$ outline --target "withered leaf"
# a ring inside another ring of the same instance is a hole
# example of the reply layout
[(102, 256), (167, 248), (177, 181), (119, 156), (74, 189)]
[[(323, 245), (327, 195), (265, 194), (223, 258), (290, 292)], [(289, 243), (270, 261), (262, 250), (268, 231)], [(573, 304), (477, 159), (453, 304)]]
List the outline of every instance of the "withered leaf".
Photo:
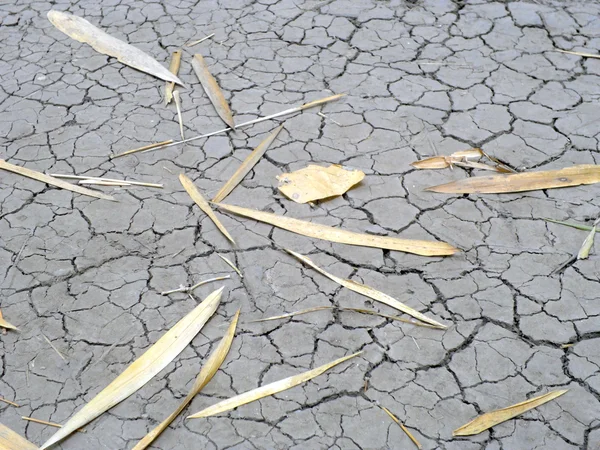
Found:
[(0, 423), (0, 449), (5, 450), (38, 450), (38, 447), (20, 435), (4, 425)]
[(212, 76), (204, 59), (201, 54), (195, 54), (192, 60), (192, 66), (199, 80), (217, 112), (222, 119), (231, 129), (235, 129), (235, 125), (230, 108), (215, 78)]
[(427, 188), (424, 190), (440, 193), (473, 194), (492, 193), (510, 193), (555, 188), (592, 184), (600, 182), (600, 165), (578, 165), (558, 170), (519, 173), (506, 175), (499, 175), (472, 177), (457, 181)]
[(108, 195), (66, 182), (43, 173), (9, 163), (4, 160), (0, 159), (0, 168), (41, 182), (78, 193), (92, 197), (114, 201), (116, 201), (113, 197)]
[(163, 80), (172, 82), (183, 85), (179, 78), (164, 67), (153, 58), (139, 49), (116, 38), (110, 35), (93, 25), (83, 18), (62, 11), (50, 10), (47, 15), (50, 22), (58, 29), (70, 37), (80, 42), (89, 44), (97, 51), (106, 55), (117, 58), (120, 62), (136, 69), (154, 76)]
[(445, 256), (453, 254), (459, 250), (444, 242), (402, 239), (391, 237), (363, 234), (332, 227), (269, 213), (216, 202), (216, 207), (235, 214), (251, 218), (301, 235), (345, 244), (394, 250), (428, 256)]
[[(177, 76), (179, 71), (181, 59), (181, 54), (182, 54), (181, 50), (177, 50), (173, 52), (171, 61), (169, 67), (170, 72)], [(173, 98), (173, 91), (176, 83), (170, 82), (166, 82), (165, 89), (165, 105), (169, 104)]]
[(470, 159), (478, 159), (484, 156), (480, 148), (474, 148), (456, 152), (448, 156), (437, 156), (428, 158), (411, 163), (412, 166), (418, 169), (436, 169), (449, 168), (456, 162), (466, 161)]
[(217, 309), (224, 288), (220, 288), (212, 293), (201, 303), (177, 323), (141, 356), (129, 366), (112, 382), (81, 409), (39, 449), (43, 450), (55, 444), (134, 393), (168, 365), (175, 357), (179, 355), (203, 327)]
[(278, 189), (285, 195), (292, 200), (301, 204), (313, 201), (341, 195), (358, 183), (364, 178), (365, 174), (359, 170), (353, 170), (347, 169), (339, 165), (332, 165), (325, 167), (314, 165), (309, 165), (308, 167), (289, 173), (285, 173), (278, 176), (279, 184)]
[(187, 419), (208, 417), (236, 408), (240, 406), (283, 391), (294, 387), (320, 375), (335, 366), (352, 358), (361, 354), (363, 352), (359, 352), (335, 360), (329, 363), (303, 373), (286, 378), (249, 391), (220, 402), (188, 417)]
[(388, 415), (393, 421), (397, 423), (409, 438), (415, 444), (419, 450), (422, 449), (422, 446), (412, 434), (400, 421), (394, 414), (385, 407), (381, 406), (381, 407)]
[(529, 410), (537, 407), (566, 393), (569, 390), (557, 390), (502, 409), (496, 410), (483, 414), (472, 421), (453, 431), (453, 436), (465, 436), (478, 434), (494, 426), (517, 416)]

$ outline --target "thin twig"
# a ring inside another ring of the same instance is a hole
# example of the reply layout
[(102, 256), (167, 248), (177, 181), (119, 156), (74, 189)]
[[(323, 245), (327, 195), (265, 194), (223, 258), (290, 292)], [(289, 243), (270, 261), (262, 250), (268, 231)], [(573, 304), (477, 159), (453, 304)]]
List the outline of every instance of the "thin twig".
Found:
[(182, 140), (185, 140), (184, 134), (183, 123), (181, 108), (181, 98), (178, 90), (174, 90), (176, 91), (173, 91), (173, 97), (175, 101), (177, 112), (178, 118), (181, 137)]
[(421, 445), (405, 426), (401, 423), (397, 417), (386, 408), (382, 406), (380, 406), (390, 417), (393, 421), (397, 423), (406, 434), (417, 447), (419, 449), (423, 448), (422, 447)]
[[(51, 176), (58, 178), (71, 179), (76, 180), (80, 180), (79, 184), (92, 184), (88, 181), (98, 181), (118, 183), (129, 185), (133, 185), (140, 186), (162, 188), (163, 186), (162, 184), (142, 182), (133, 181), (129, 180), (123, 180), (107, 178), (99, 177), (86, 176), (63, 174), (48, 174)], [(84, 183), (80, 183), (83, 181)]]
[(1, 397), (0, 396), (0, 401), (6, 403), (15, 407), (19, 407), (21, 406), (13, 402), (8, 400)]
[[(32, 417), (22, 416), (22, 419), (28, 421), (41, 424), (50, 426), (58, 428), (62, 428), (62, 425), (52, 422), (42, 420), (33, 418)], [(83, 433), (87, 432), (86, 431), (85, 429), (77, 429), (76, 431)]]
[(217, 257), (218, 256), (227, 264), (236, 271), (240, 278), (243, 278), (243, 274), (242, 273), (230, 260), (223, 256), (217, 253)]
[(341, 124), (330, 117), (320, 112), (318, 112), (317, 115), (318, 115), (328, 120), (329, 120), (335, 124), (339, 126), (343, 126)]
[(183, 286), (179, 288), (167, 291), (161, 292), (162, 296), (168, 295), (172, 293), (184, 292), (190, 294), (197, 288), (203, 285), (211, 282), (218, 281), (231, 278), (229, 274), (225, 276), (216, 277), (201, 281), (191, 286), (187, 287)]
[(214, 33), (211, 34), (206, 36), (205, 37), (195, 41), (190, 42), (186, 44), (186, 47), (191, 47), (200, 43), (214, 36), (216, 34)]
[(52, 343), (42, 332), (41, 334), (43, 337), (56, 353), (65, 361), (66, 361), (66, 359), (63, 355)]

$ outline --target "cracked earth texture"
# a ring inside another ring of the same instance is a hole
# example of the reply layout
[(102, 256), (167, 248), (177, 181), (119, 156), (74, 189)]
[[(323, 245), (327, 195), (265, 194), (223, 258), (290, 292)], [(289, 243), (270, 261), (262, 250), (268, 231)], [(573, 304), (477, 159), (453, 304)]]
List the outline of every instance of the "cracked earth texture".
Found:
[[(419, 158), (477, 146), (520, 169), (550, 169), (598, 161), (600, 61), (553, 52), (553, 48), (600, 51), (600, 5), (596, 2), (524, 2), (231, 0), (162, 2), (125, 0), (55, 2), (52, 7), (77, 14), (168, 64), (170, 53), (186, 42), (214, 32), (216, 37), (184, 52), (180, 76), (189, 88), (181, 91), (186, 136), (223, 128), (189, 65), (192, 52), (202, 52), (231, 104), (237, 123), (335, 93), (347, 92), (349, 96), (323, 107), (287, 119), (277, 141), (226, 202), (369, 233), (444, 240), (463, 250), (453, 257), (431, 258), (312, 240), (242, 218), (219, 214), (240, 247), (234, 249), (192, 202), (176, 178), (185, 171), (209, 197), (217, 191), (249, 153), (277, 124), (273, 121), (183, 146), (107, 161), (108, 154), (179, 136), (175, 107), (162, 105), (163, 82), (127, 67), (65, 36), (46, 20), (47, 2), (18, 1), (0, 4), (0, 150), (5, 160), (41, 171), (116, 177), (164, 183), (165, 189), (112, 189), (119, 203), (88, 198), (7, 173), (0, 175), (0, 302), (5, 318), (22, 329), (0, 336), (0, 395), (21, 404), (20, 408), (0, 404), (0, 421), (39, 445), (56, 429), (20, 420), (21, 415), (63, 423), (197, 303), (182, 293), (164, 297), (159, 292), (214, 276), (232, 274), (219, 311), (182, 355), (138, 392), (63, 442), (61, 449), (128, 449), (182, 400), (208, 352), (215, 347), (237, 307), (242, 309), (241, 325), (226, 363), (187, 411), (193, 412), (227, 397), (363, 349), (363, 355), (302, 386), (213, 418), (187, 421), (178, 418), (153, 445), (160, 449), (408, 449), (413, 444), (376, 404), (388, 407), (407, 425), (427, 450), (597, 449), (600, 442), (599, 256), (575, 263), (558, 276), (550, 273), (578, 249), (586, 232), (544, 222), (543, 217), (587, 221), (600, 215), (600, 185), (508, 195), (456, 196), (423, 192), (424, 187), (470, 176), (463, 170), (415, 171), (408, 164)], [(247, 324), (253, 319), (320, 305), (372, 307), (389, 314), (395, 312), (336, 285), (277, 249), (270, 240), (305, 254), (331, 273), (365, 282), (452, 326), (444, 332), (346, 312), (323, 311), (278, 322)], [(366, 180), (343, 196), (312, 207), (293, 203), (277, 194), (275, 176), (314, 163), (339, 163), (366, 171)], [(452, 430), (482, 413), (558, 388), (570, 388), (568, 394), (478, 436), (452, 439)], [(245, 274), (241, 280), (216, 254), (231, 258)], [(195, 291), (200, 299), (220, 285), (214, 282)], [(41, 337), (42, 333), (67, 356), (64, 362)]]

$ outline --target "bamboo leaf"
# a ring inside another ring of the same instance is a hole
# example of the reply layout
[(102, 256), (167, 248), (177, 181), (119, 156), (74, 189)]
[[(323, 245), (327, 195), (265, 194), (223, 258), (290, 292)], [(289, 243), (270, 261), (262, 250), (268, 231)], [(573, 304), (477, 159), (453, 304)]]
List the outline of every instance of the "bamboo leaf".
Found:
[(0, 168), (44, 183), (92, 197), (114, 201), (116, 200), (111, 196), (66, 182), (43, 173), (9, 163), (4, 160), (0, 159)]
[(428, 317), (388, 295), (366, 285), (350, 280), (337, 277), (327, 272), (319, 267), (311, 260), (305, 256), (288, 249), (284, 250), (305, 264), (309, 266), (326, 277), (339, 284), (353, 291), (385, 304), (412, 316), (421, 321), (442, 329), (448, 328), (440, 323)]
[(285, 173), (278, 176), (279, 184), (278, 189), (287, 197), (296, 202), (301, 204), (330, 197), (342, 195), (355, 185), (361, 182), (364, 178), (365, 174), (359, 170), (349, 170), (337, 165), (332, 165), (325, 167), (314, 165), (309, 165), (308, 167), (289, 173)]
[(217, 253), (218, 258), (219, 257), (236, 272), (240, 277), (241, 278), (243, 278), (243, 275), (239, 268), (231, 261), (227, 258)]
[(7, 329), (18, 331), (19, 329), (15, 326), (6, 321), (4, 318), (0, 317), (0, 327)]
[(381, 407), (388, 415), (393, 421), (397, 423), (409, 438), (417, 447), (419, 450), (422, 449), (422, 446), (412, 434), (393, 413), (386, 408), (382, 406)]
[(173, 74), (150, 56), (137, 48), (110, 35), (93, 25), (83, 18), (62, 11), (50, 10), (47, 15), (50, 22), (59, 30), (70, 37), (80, 42), (89, 44), (95, 50), (103, 54), (116, 58), (122, 63), (166, 81), (174, 82), (183, 86), (183, 84), (177, 76)]
[(233, 175), (217, 193), (212, 201), (218, 203), (225, 199), (253, 168), (264, 154), (269, 147), (283, 128), (283, 125), (280, 125), (259, 144), (243, 162)]
[(537, 407), (562, 395), (569, 390), (557, 390), (502, 409), (496, 410), (483, 414), (472, 421), (453, 431), (453, 436), (466, 436), (478, 434), (494, 426), (517, 416), (529, 410)]
[(500, 175), (473, 177), (449, 183), (427, 188), (424, 190), (440, 193), (472, 194), (489, 193), (507, 193), (518, 192), (592, 184), (600, 182), (600, 165), (578, 165), (558, 170), (519, 173), (507, 175)]
[[(181, 50), (177, 50), (173, 52), (171, 61), (169, 67), (169, 71), (177, 77), (179, 71), (181, 60), (181, 54), (182, 54)], [(166, 82), (165, 89), (165, 105), (169, 104), (173, 98), (173, 91), (176, 83), (170, 82)]]
[(345, 244), (394, 250), (428, 256), (442, 256), (451, 255), (459, 250), (444, 242), (402, 239), (391, 237), (363, 234), (283, 216), (221, 203), (216, 203), (216, 207), (235, 214), (251, 218), (286, 230), (295, 233), (314, 238)]
[(235, 245), (235, 242), (217, 217), (208, 203), (190, 179), (185, 174), (180, 174), (179, 179), (183, 187), (194, 201), (200, 208), (213, 222), (221, 232), (231, 243)]
[(343, 357), (321, 366), (303, 373), (286, 378), (249, 391), (220, 402), (186, 418), (190, 419), (207, 417), (236, 408), (240, 406), (283, 391), (294, 387), (320, 375), (331, 368), (356, 356), (363, 352), (358, 352), (353, 354)]
[(597, 229), (597, 225), (594, 225), (584, 241), (577, 255), (577, 260), (587, 259), (592, 248), (594, 244), (594, 240)]
[(46, 442), (42, 446), (39, 450), (43, 450), (55, 444), (134, 393), (168, 365), (174, 358), (178, 356), (204, 326), (217, 309), (224, 288), (220, 288), (212, 293), (201, 303), (177, 323), (141, 356), (129, 366), (112, 382), (81, 409), (59, 430)]
[(38, 450), (38, 447), (9, 428), (4, 425), (0, 423), (0, 449), (5, 450)]
[(195, 54), (192, 60), (192, 66), (207, 95), (221, 118), (231, 129), (235, 129), (235, 125), (230, 108), (215, 78), (212, 76), (204, 59), (201, 54)]
[(225, 359), (230, 349), (234, 336), (239, 317), (240, 311), (238, 309), (227, 331), (217, 347), (203, 366), (194, 383), (192, 388), (184, 400), (175, 411), (143, 438), (132, 450), (142, 450), (148, 447), (170, 424), (187, 406), (198, 393), (204, 388), (217, 372)]

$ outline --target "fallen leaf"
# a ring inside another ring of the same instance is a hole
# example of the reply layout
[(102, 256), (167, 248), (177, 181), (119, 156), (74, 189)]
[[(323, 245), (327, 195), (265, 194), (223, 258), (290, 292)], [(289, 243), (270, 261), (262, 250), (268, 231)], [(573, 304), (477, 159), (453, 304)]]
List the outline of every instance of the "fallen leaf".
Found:
[(427, 188), (424, 190), (440, 193), (473, 194), (488, 193), (509, 193), (518, 192), (592, 184), (600, 182), (600, 165), (578, 165), (558, 170), (519, 173), (507, 175), (479, 176)]
[(9, 428), (4, 425), (0, 423), (0, 449), (5, 450), (38, 450), (38, 447)]
[(237, 273), (240, 277), (241, 278), (243, 278), (243, 275), (239, 268), (234, 265), (232, 261), (231, 261), (227, 258), (217, 253), (218, 258), (219, 257)]
[(179, 124), (180, 132), (182, 140), (184, 140), (183, 122), (181, 110), (181, 100), (178, 89), (173, 92), (173, 97), (175, 100)]
[(592, 229), (587, 236), (582, 245), (577, 255), (577, 260), (587, 259), (592, 248), (594, 244), (594, 238), (597, 230), (597, 226), (595, 224)]
[[(169, 71), (177, 77), (179, 71), (181, 60), (181, 54), (182, 54), (181, 50), (177, 50), (172, 53), (172, 58), (169, 67)], [(176, 83), (170, 82), (166, 82), (165, 89), (165, 105), (168, 105), (171, 101), (173, 97), (173, 91)]]
[(252, 169), (261, 158), (283, 128), (283, 125), (280, 125), (259, 144), (243, 162), (233, 175), (217, 193), (212, 201), (218, 203), (225, 199)]
[(145, 436), (132, 450), (142, 450), (148, 447), (170, 424), (186, 407), (199, 392), (204, 388), (217, 372), (225, 359), (230, 349), (234, 337), (237, 324), (239, 318), (240, 310), (238, 310), (233, 319), (227, 331), (217, 347), (212, 353), (202, 368), (196, 379), (192, 388), (186, 397), (176, 410), (162, 422)]
[(363, 352), (358, 352), (353, 354), (340, 358), (314, 369), (266, 385), (249, 391), (217, 403), (197, 413), (186, 417), (189, 419), (207, 417), (236, 408), (240, 406), (283, 391), (289, 389), (305, 382), (320, 375), (331, 368), (356, 356)]
[(166, 81), (174, 82), (183, 86), (183, 84), (177, 76), (173, 74), (150, 56), (137, 48), (118, 39), (110, 35), (93, 25), (83, 18), (62, 11), (50, 10), (47, 15), (50, 22), (59, 30), (70, 37), (80, 42), (89, 44), (95, 50), (103, 54), (116, 58), (122, 63)]
[(229, 274), (225, 276), (215, 277), (207, 280), (203, 280), (191, 286), (185, 287), (181, 287), (176, 289), (160, 292), (164, 296), (173, 293), (182, 292), (191, 293), (197, 288), (203, 285), (211, 282), (218, 281), (231, 278)]
[(4, 160), (0, 159), (0, 168), (41, 182), (74, 192), (101, 199), (116, 201), (114, 198), (108, 195), (66, 182), (43, 173), (9, 163)]
[(81, 409), (59, 430), (46, 442), (42, 446), (39, 450), (43, 450), (55, 444), (134, 393), (168, 365), (172, 360), (180, 354), (203, 327), (217, 309), (224, 288), (220, 288), (212, 293), (201, 303), (177, 323), (141, 356), (129, 366), (112, 382)]
[[(2, 327), (2, 322), (6, 323), (3, 319), (3, 315), (1, 309), (0, 310), (0, 327)], [(2, 331), (2, 335), (6, 335), (7, 333), (7, 332), (6, 328), (3, 328)], [(12, 325), (8, 324), (9, 325), (12, 327), (13, 327)], [(10, 329), (15, 329), (13, 328), (12, 328)]]
[(283, 216), (221, 203), (216, 203), (216, 207), (235, 214), (251, 218), (295, 233), (314, 238), (345, 244), (394, 250), (428, 256), (442, 256), (451, 255), (459, 250), (444, 242), (402, 239), (391, 237), (363, 234)]
[(200, 208), (213, 222), (221, 232), (231, 243), (235, 245), (235, 242), (217, 217), (208, 203), (190, 179), (185, 174), (180, 174), (179, 179), (183, 187), (194, 201)]
[(331, 280), (353, 291), (397, 309), (421, 321), (442, 329), (448, 328), (440, 323), (430, 318), (386, 294), (368, 286), (354, 281), (337, 277), (327, 272), (319, 267), (311, 260), (305, 256), (288, 249), (284, 250), (289, 253), (305, 264), (309, 266)]
[(329, 310), (348, 311), (362, 313), (364, 314), (377, 316), (410, 324), (430, 328), (439, 329), (439, 327), (422, 322), (384, 314), (377, 311), (368, 309), (344, 307), (324, 306), (318, 306), (293, 312), (261, 319), (250, 321), (247, 323), (256, 323), (283, 319), (299, 315), (325, 310)]
[(494, 426), (517, 416), (529, 410), (537, 407), (566, 393), (569, 390), (557, 390), (502, 409), (491, 411), (480, 416), (454, 431), (452, 436), (466, 436), (478, 434)]
[(285, 195), (292, 200), (301, 204), (330, 197), (342, 195), (364, 178), (365, 174), (359, 170), (350, 170), (338, 165), (332, 165), (325, 167), (314, 165), (309, 165), (308, 167), (289, 173), (285, 173), (278, 176), (279, 184), (278, 189)]
[(484, 156), (480, 148), (473, 148), (467, 150), (456, 152), (448, 156), (435, 156), (411, 163), (412, 166), (418, 169), (438, 169), (449, 168), (456, 162), (465, 161), (469, 159), (478, 159)]
[(230, 108), (217, 82), (210, 72), (201, 54), (195, 54), (192, 60), (192, 66), (199, 80), (217, 112), (222, 119), (231, 129), (235, 129), (235, 125)]
[(113, 159), (135, 153), (153, 149), (167, 145), (173, 143), (173, 139), (169, 140), (144, 146), (139, 148), (134, 149), (118, 154), (114, 154), (109, 156), (109, 159)]
[(417, 447), (419, 449), (423, 448), (422, 447), (421, 445), (408, 429), (404, 426), (394, 414), (386, 408), (382, 406), (381, 407), (388, 415), (393, 421), (397, 423), (409, 438)]
[(600, 58), (600, 54), (594, 54), (582, 52), (573, 51), (569, 51), (560, 49), (554, 49), (557, 51), (563, 53), (570, 54), (583, 57), (598, 58)]
[(0, 327), (7, 329), (18, 331), (19, 329), (15, 326), (6, 321), (4, 318), (0, 317)]

